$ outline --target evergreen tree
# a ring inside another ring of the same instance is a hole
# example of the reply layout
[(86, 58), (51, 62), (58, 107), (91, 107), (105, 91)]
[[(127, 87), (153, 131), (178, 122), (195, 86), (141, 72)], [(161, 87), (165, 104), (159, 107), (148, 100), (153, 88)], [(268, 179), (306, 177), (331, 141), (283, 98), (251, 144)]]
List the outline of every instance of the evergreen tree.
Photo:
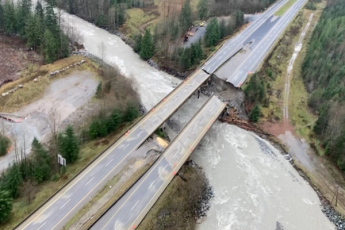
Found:
[(26, 32), (25, 33), (25, 37), (27, 41), (27, 46), (32, 48), (34, 49), (38, 49), (42, 43), (42, 35), (44, 30), (43, 25), (39, 17), (38, 16), (34, 16), (29, 18), (25, 28)]
[(226, 35), (226, 26), (225, 21), (223, 18), (220, 22), (219, 27), (219, 33), (220, 39), (223, 39)]
[(206, 47), (214, 46), (219, 42), (220, 36), (219, 31), (219, 27), (218, 22), (216, 18), (213, 18), (207, 26), (206, 28), (205, 35), (205, 43)]
[(46, 30), (44, 33), (44, 54), (45, 60), (47, 63), (51, 63), (55, 61), (57, 59), (57, 55), (56, 53), (57, 49), (57, 45), (56, 40), (52, 33), (51, 34), (50, 30)]
[(12, 34), (16, 32), (16, 21), (15, 8), (13, 2), (7, 1), (6, 0), (3, 8), (4, 14), (4, 18), (5, 30), (7, 34)]
[(179, 16), (180, 23), (180, 27), (182, 31), (185, 31), (192, 25), (191, 12), (190, 0), (185, 0), (185, 1), (182, 7), (181, 12)]
[(5, 23), (4, 12), (3, 7), (1, 1), (0, 2), (0, 32), (4, 31), (5, 29)]
[(11, 165), (8, 168), (1, 176), (2, 183), (1, 185), (1, 189), (7, 190), (12, 198), (16, 198), (18, 197), (20, 192), (19, 187), (22, 183), (22, 177), (19, 164), (15, 162)]
[(31, 9), (32, 5), (31, 0), (21, 0), (19, 4), (16, 13), (17, 11), (17, 21), (16, 19), (17, 25), (17, 32), (23, 37), (25, 37), (25, 29), (27, 20), (29, 20), (31, 16)]
[(137, 53), (139, 53), (141, 49), (142, 37), (141, 33), (140, 35), (139, 33), (135, 38), (135, 44), (134, 51)]
[(244, 23), (244, 15), (242, 11), (238, 10), (236, 13), (236, 26), (238, 27), (243, 25)]
[(74, 163), (78, 158), (79, 152), (79, 145), (78, 140), (76, 136), (72, 127), (73, 126), (68, 126), (65, 131), (64, 134), (60, 134), (58, 140), (59, 138), (59, 147), (60, 151), (66, 160), (66, 161), (70, 163)]
[(208, 4), (207, 0), (199, 0), (197, 7), (199, 16), (201, 20), (206, 19), (208, 15)]
[(114, 109), (112, 113), (111, 112), (110, 120), (108, 126), (109, 133), (116, 130), (122, 122), (123, 118), (122, 112), (118, 109)]
[(139, 53), (141, 58), (145, 60), (146, 60), (152, 57), (154, 53), (154, 45), (152, 41), (152, 36), (149, 30), (147, 29), (146, 28), (145, 34), (142, 40), (141, 45), (140, 53)]
[(191, 48), (181, 48), (180, 51), (180, 58), (179, 63), (181, 67), (185, 70), (190, 68), (192, 65), (191, 52)]
[(9, 192), (7, 190), (3, 190), (1, 187), (0, 192), (0, 223), (3, 223), (8, 217), (12, 210), (12, 199)]
[(92, 121), (92, 122), (89, 128), (89, 136), (91, 139), (95, 139), (99, 137), (100, 137), (100, 131), (99, 133), (100, 128), (100, 124), (99, 120), (96, 120)]
[(40, 1), (38, 1), (35, 8), (35, 15), (41, 19), (41, 22), (45, 21), (44, 20), (44, 12), (43, 7)]
[(254, 123), (258, 122), (258, 121), (260, 117), (260, 107), (257, 105), (255, 105), (255, 106), (251, 112), (250, 111), (249, 117), (250, 121), (254, 122)]
[(7, 153), (8, 148), (10, 143), (9, 144), (9, 140), (5, 137), (0, 135), (0, 156), (6, 155)]
[(50, 31), (55, 37), (56, 38), (57, 38), (59, 34), (59, 30), (57, 20), (57, 18), (54, 12), (53, 7), (51, 4), (47, 4), (46, 8), (45, 19), (45, 25), (46, 29)]
[(123, 117), (124, 121), (128, 122), (132, 121), (139, 116), (139, 113), (138, 106), (137, 106), (132, 103), (128, 103)]
[(51, 160), (48, 151), (47, 152), (35, 137), (32, 143), (32, 152), (34, 157), (34, 161), (33, 176), (35, 181), (39, 183), (44, 182), (42, 181), (47, 180), (50, 178), (51, 168)]

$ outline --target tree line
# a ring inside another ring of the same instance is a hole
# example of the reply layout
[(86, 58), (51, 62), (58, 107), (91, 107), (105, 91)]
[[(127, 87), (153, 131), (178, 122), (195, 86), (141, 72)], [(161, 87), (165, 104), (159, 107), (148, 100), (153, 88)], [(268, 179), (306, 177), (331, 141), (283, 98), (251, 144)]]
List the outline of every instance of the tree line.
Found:
[[(244, 15), (242, 11), (235, 11), (233, 15), (228, 19), (219, 20), (215, 18), (211, 19), (207, 26), (204, 39), (191, 45), (188, 47), (180, 47), (181, 38), (192, 25), (192, 22), (198, 17), (201, 19), (206, 19), (209, 15), (207, 10), (208, 8), (204, 0), (200, 0), (198, 7), (198, 15), (193, 15), (189, 0), (186, 0), (183, 5), (179, 14), (171, 17), (166, 18), (156, 25), (153, 32), (147, 29), (146, 30), (144, 35), (139, 34), (134, 36), (135, 45), (133, 50), (138, 53), (142, 59), (146, 60), (151, 58), (155, 53), (165, 57), (164, 60), (169, 62), (169, 67), (173, 66), (174, 67), (181, 70), (187, 70), (194, 66), (198, 65), (205, 56), (205, 48), (216, 46), (223, 38), (233, 33), (236, 29), (244, 24)], [(164, 61), (161, 58), (160, 61)]]
[(65, 10), (71, 14), (77, 15), (79, 17), (92, 23), (93, 23), (99, 27), (104, 28), (111, 30), (115, 30), (124, 23), (125, 19), (125, 10), (130, 8), (137, 7), (143, 7), (147, 4), (153, 4), (153, 1), (131, 0), (96, 0), (98, 1), (90, 0), (56, 0), (58, 7)]
[(129, 102), (124, 110), (116, 108), (109, 114), (102, 112), (94, 119), (87, 129), (81, 132), (80, 137), (76, 134), (72, 126), (68, 126), (64, 132), (55, 134), (50, 141), (48, 146), (44, 146), (35, 137), (32, 143), (31, 155), (27, 156), (22, 149), (20, 155), (21, 160), (15, 160), (6, 170), (1, 173), (0, 180), (0, 223), (6, 222), (10, 216), (12, 209), (13, 200), (20, 197), (25, 197), (29, 203), (34, 199), (37, 186), (47, 180), (58, 180), (60, 176), (65, 173), (65, 166), (58, 166), (57, 158), (57, 154), (61, 154), (65, 158), (68, 165), (71, 165), (79, 159), (80, 146), (81, 140), (85, 141), (105, 137), (116, 130), (125, 123), (130, 122), (137, 118), (140, 115), (138, 106)]
[(302, 75), (307, 89), (311, 94), (308, 104), (315, 111), (320, 115), (313, 129), (321, 141), (327, 155), (345, 172), (345, 92), (345, 40), (344, 36), (345, 30), (345, 1), (333, 0), (327, 1), (327, 5), (322, 14), (313, 32), (310, 42), (302, 68)]
[[(249, 113), (249, 119), (253, 122), (258, 122), (261, 116), (261, 110), (263, 107), (268, 108), (270, 107), (270, 103), (276, 103), (274, 95), (278, 98), (280, 98), (281, 90), (275, 90), (272, 86), (278, 75), (283, 74), (280, 68), (281, 64), (286, 63), (292, 54), (290, 48), (293, 41), (290, 37), (294, 37), (298, 34), (302, 27), (303, 21), (303, 14), (299, 13), (291, 24), (287, 29), (284, 34), (284, 36), (280, 39), (269, 57), (265, 61), (262, 67), (259, 71), (251, 75), (248, 80), (244, 87), (245, 98), (246, 108), (251, 111)], [(274, 117), (274, 119), (279, 119), (278, 117)], [(269, 116), (274, 115), (271, 113)]]
[(2, 135), (0, 135), (0, 156), (2, 156), (6, 155), (8, 150), (10, 146), (10, 142), (8, 138), (6, 136)]
[(15, 5), (13, 1), (5, 0), (0, 0), (0, 31), (1, 31), (8, 35), (17, 34), (26, 41), (27, 47), (40, 52), (43, 53), (45, 61), (49, 63), (53, 62), (57, 59), (67, 57), (69, 54), (69, 44), (68, 37), (60, 30), (57, 17), (53, 10), (53, 6), (49, 1), (44, 8), (38, 0), (33, 13), (32, 10), (32, 4), (31, 0), (21, 0)]
[[(35, 186), (43, 182), (52, 179), (57, 178), (56, 174), (59, 173), (57, 162), (57, 155), (51, 154), (35, 137), (32, 143), (31, 155), (27, 157), (23, 149), (20, 154), (20, 159), (16, 159), (6, 170), (1, 173), (0, 182), (0, 205), (1, 209), (0, 216), (0, 223), (6, 221), (11, 213), (13, 200), (23, 195), (27, 197), (29, 204), (34, 197), (35, 191)], [(65, 158), (68, 164), (74, 163), (78, 159), (79, 151), (79, 141), (72, 127), (68, 126), (64, 132), (58, 134), (57, 139), (58, 152)]]

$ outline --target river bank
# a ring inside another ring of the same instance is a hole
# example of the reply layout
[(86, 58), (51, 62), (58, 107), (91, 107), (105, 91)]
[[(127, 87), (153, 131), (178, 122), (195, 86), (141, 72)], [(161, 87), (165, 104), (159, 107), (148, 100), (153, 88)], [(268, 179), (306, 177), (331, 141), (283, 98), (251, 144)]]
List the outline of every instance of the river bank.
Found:
[(326, 198), (320, 189), (319, 185), (315, 183), (315, 181), (307, 174), (309, 174), (305, 167), (299, 164), (296, 164), (295, 160), (298, 160), (291, 153), (290, 149), (284, 142), (281, 136), (279, 137), (267, 132), (266, 132), (259, 127), (250, 123), (246, 123), (246, 125), (239, 124), (239, 122), (234, 122), (237, 126), (244, 129), (255, 133), (262, 138), (270, 142), (274, 147), (278, 149), (285, 159), (287, 159), (296, 170), (303, 179), (310, 184), (318, 196), (320, 200), (321, 204), (321, 209), (324, 214), (329, 220), (331, 222), (335, 225), (337, 230), (345, 230), (345, 219), (343, 215), (333, 207), (330, 200)]
[[(283, 157), (277, 154), (276, 161), (260, 149), (257, 139), (253, 138), (253, 134), (233, 126), (216, 122), (199, 146), (192, 155), (193, 160), (204, 169), (205, 174), (214, 190), (215, 199), (211, 199), (211, 206), (206, 219), (201, 225), (206, 224), (204, 229), (229, 229), (232, 225), (233, 229), (254, 229), (254, 225), (262, 227), (255, 229), (267, 229), (267, 226), (276, 226), (277, 220), (284, 226), (288, 226), (296, 220), (296, 226), (300, 226), (300, 229), (329, 229), (327, 220), (317, 205), (306, 204), (302, 199), (307, 198), (317, 204), (318, 199), (307, 183), (293, 182), (294, 178), (299, 176)], [(174, 81), (179, 84), (179, 80), (161, 71), (156, 70), (140, 59), (120, 38), (94, 26), (74, 16), (64, 13), (61, 18), (83, 36), (83, 44), (86, 50), (94, 55), (101, 57), (98, 47), (103, 42), (107, 52), (104, 60), (109, 64), (116, 67), (126, 76), (132, 79), (135, 83), (145, 108), (149, 110), (153, 106), (175, 87)], [(176, 123), (178, 127), (182, 127), (186, 124), (203, 103), (202, 97), (198, 100), (194, 97), (186, 102), (171, 119)], [(319, 219), (318, 223), (306, 221), (304, 213), (312, 213), (315, 219)], [(235, 93), (235, 101), (241, 93)], [(269, 213), (264, 215), (264, 211)]]

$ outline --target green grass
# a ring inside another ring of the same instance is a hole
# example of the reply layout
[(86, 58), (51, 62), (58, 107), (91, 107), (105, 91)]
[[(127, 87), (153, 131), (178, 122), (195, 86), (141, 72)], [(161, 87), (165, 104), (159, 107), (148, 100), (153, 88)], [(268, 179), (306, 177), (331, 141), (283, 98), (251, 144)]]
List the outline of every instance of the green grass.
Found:
[(136, 34), (138, 34), (140, 31), (139, 27), (152, 20), (158, 17), (156, 16), (158, 15), (146, 13), (141, 9), (137, 8), (133, 8), (131, 9), (126, 10), (126, 20), (124, 26), (127, 33), (127, 35)]
[[(31, 67), (35, 70), (29, 71), (23, 71), (21, 74), (21, 78), (16, 81), (5, 84), (0, 90), (0, 94), (7, 92), (21, 84), (25, 87), (19, 89), (15, 92), (5, 97), (0, 97), (0, 108), (2, 112), (12, 112), (16, 111), (20, 109), (24, 106), (28, 104), (33, 102), (38, 99), (44, 94), (46, 90), (53, 80), (54, 80), (58, 77), (51, 79), (48, 76), (50, 72), (61, 69), (83, 59), (87, 60), (87, 58), (81, 56), (73, 55), (73, 56), (63, 59), (57, 61), (51, 64), (44, 65), (36, 69), (36, 67)], [(71, 72), (77, 70), (83, 70), (85, 69), (90, 70), (89, 66), (90, 60), (86, 64), (74, 67), (74, 68), (64, 72), (60, 77), (66, 76)], [(36, 82), (32, 81), (36, 78), (39, 80)]]
[(275, 13), (274, 15), (277, 16), (282, 16), (294, 3), (298, 0), (290, 0), (276, 12)]

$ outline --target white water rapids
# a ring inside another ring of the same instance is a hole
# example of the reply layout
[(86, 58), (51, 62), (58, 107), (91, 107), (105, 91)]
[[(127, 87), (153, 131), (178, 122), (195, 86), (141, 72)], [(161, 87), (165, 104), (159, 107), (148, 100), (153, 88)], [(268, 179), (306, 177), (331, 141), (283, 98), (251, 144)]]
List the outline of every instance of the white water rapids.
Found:
[[(236, 127), (217, 122), (210, 130), (192, 156), (197, 163), (202, 166), (214, 189), (215, 197), (211, 202), (211, 208), (205, 221), (197, 227), (201, 230), (256, 229), (269, 230), (276, 230), (276, 222), (280, 223), (288, 230), (326, 230), (335, 228), (322, 213), (319, 206), (319, 200), (316, 194), (308, 184), (302, 179), (294, 168), (282, 157), (280, 153), (267, 142), (262, 140), (255, 135)], [(154, 69), (141, 59), (120, 38), (94, 26), (80, 18), (64, 13), (61, 17), (84, 36), (84, 49), (100, 58), (99, 46), (103, 42), (106, 49), (105, 61), (109, 64), (118, 67), (125, 76), (135, 79), (137, 88), (145, 107), (149, 109), (173, 89), (173, 82), (180, 81), (165, 73)], [(178, 123), (184, 124), (201, 103), (196, 103), (194, 97), (174, 116)]]

